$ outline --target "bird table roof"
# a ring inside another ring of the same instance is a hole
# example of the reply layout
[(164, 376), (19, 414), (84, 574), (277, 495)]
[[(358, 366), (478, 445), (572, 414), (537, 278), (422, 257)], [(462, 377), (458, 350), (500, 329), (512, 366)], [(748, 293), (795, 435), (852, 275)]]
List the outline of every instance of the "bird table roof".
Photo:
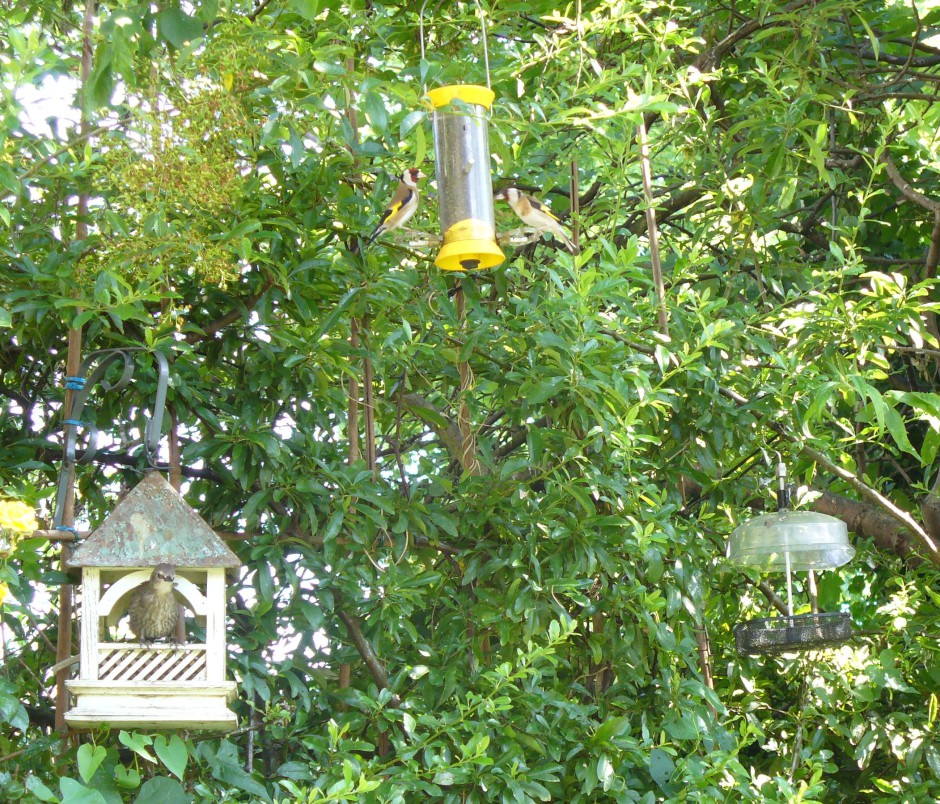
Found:
[(158, 472), (152, 470), (119, 502), (111, 513), (72, 553), (65, 563), (70, 567), (144, 567), (166, 562), (178, 567), (237, 567), (242, 563), (209, 526), (182, 498)]

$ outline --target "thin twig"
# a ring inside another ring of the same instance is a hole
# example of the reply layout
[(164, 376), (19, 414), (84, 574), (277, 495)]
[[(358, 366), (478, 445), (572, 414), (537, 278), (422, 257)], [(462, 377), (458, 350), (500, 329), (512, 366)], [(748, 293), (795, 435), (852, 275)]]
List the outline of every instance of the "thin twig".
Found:
[(660, 254), (656, 216), (653, 200), (650, 158), (648, 139), (645, 118), (641, 115), (638, 130), (638, 137), (640, 148), (640, 158), (646, 214), (647, 227), (653, 278), (657, 294), (659, 327), (662, 335), (668, 338), (668, 322), (665, 298), (665, 291)]

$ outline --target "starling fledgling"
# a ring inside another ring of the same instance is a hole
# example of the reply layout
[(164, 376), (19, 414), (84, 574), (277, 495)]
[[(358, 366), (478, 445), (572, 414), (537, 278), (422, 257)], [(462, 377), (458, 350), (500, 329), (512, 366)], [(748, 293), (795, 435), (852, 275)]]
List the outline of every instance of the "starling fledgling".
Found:
[(130, 629), (141, 642), (149, 642), (163, 638), (172, 637), (177, 642), (184, 642), (184, 631), (183, 608), (174, 595), (175, 569), (172, 564), (162, 563), (154, 568), (149, 580), (136, 588), (131, 597), (128, 607)]

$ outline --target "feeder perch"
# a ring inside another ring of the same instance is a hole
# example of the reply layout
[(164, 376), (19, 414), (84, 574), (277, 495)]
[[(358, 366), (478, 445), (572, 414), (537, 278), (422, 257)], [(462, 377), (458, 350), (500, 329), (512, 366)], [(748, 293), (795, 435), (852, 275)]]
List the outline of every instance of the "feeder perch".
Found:
[(495, 221), (489, 151), (487, 114), (496, 95), (488, 87), (473, 85), (452, 85), (429, 90), (426, 96), (433, 113), (433, 123), (439, 215), (443, 245), (435, 261), (436, 265), (445, 270), (472, 270), (492, 268), (502, 263), (506, 258), (496, 242)]
[(815, 589), (814, 570), (839, 567), (851, 560), (856, 550), (849, 544), (846, 523), (836, 518), (815, 512), (787, 510), (789, 496), (785, 480), (786, 471), (783, 463), (778, 463), (778, 511), (756, 517), (737, 527), (730, 536), (727, 545), (727, 557), (734, 563), (768, 572), (785, 572), (787, 582), (787, 616), (751, 620), (735, 626), (734, 631), (737, 652), (741, 655), (754, 655), (780, 653), (819, 648), (840, 644), (853, 637), (849, 615), (841, 612), (829, 613), (793, 614), (792, 572), (807, 571), (809, 588)]
[[(114, 510), (66, 560), (66, 566), (82, 570), (80, 621), (81, 637), (78, 678), (65, 682), (75, 702), (64, 719), (72, 727), (100, 726), (230, 731), (236, 727), (236, 716), (226, 705), (235, 698), (236, 684), (226, 679), (225, 569), (241, 566), (238, 559), (205, 522), (157, 472), (151, 472), (114, 507)], [(142, 644), (136, 641), (108, 641), (105, 637), (123, 615), (133, 590), (149, 579), (153, 566), (168, 562), (176, 568), (176, 590), (187, 611), (187, 633), (205, 634), (194, 642)]]

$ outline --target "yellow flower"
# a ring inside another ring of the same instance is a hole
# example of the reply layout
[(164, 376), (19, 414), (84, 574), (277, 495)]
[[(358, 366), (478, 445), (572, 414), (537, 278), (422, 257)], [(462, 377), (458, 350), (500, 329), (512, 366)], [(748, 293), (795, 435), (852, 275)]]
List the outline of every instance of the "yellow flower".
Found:
[(1, 607), (8, 595), (8, 588), (6, 584), (0, 583), (0, 605)]
[(33, 509), (24, 503), (17, 501), (0, 501), (0, 530), (9, 530), (21, 533), (27, 533), (37, 529), (38, 525)]

